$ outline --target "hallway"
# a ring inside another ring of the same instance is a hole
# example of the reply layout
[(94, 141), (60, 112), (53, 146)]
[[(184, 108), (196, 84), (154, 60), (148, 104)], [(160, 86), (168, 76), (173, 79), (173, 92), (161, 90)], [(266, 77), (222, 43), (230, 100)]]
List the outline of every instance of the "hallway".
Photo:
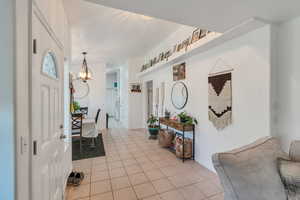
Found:
[(79, 170), (85, 172), (86, 177), (82, 184), (78, 187), (67, 187), (67, 200), (136, 200), (138, 199), (157, 200), (220, 200), (224, 198), (216, 175), (194, 161), (187, 161), (183, 163), (179, 160), (170, 152), (159, 147), (156, 140), (149, 140), (147, 131), (140, 129), (132, 130), (120, 129), (109, 129), (108, 131), (104, 131), (103, 134), (106, 156), (91, 159), (87, 159), (73, 162), (74, 170)]
[(108, 128), (111, 129), (118, 129), (123, 128), (122, 124), (120, 120), (116, 120), (114, 117), (110, 117), (108, 123)]

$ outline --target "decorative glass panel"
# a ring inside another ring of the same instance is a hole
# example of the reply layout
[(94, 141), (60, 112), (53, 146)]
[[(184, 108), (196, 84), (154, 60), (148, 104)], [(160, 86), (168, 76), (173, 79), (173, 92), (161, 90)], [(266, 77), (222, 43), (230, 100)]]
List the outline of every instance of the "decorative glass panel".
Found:
[(43, 60), (42, 69), (43, 73), (44, 73), (49, 76), (53, 78), (59, 78), (57, 77), (57, 73), (56, 62), (54, 56), (51, 52), (48, 52), (45, 56)]

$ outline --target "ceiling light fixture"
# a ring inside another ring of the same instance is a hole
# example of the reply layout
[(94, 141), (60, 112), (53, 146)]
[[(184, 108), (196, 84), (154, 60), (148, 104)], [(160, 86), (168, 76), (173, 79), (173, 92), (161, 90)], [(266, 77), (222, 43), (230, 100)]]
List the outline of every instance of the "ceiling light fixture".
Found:
[(81, 69), (81, 71), (79, 73), (79, 77), (83, 82), (87, 82), (87, 80), (91, 80), (92, 78), (92, 73), (90, 69), (88, 67), (86, 59), (87, 52), (84, 52), (82, 53), (84, 57), (83, 63)]

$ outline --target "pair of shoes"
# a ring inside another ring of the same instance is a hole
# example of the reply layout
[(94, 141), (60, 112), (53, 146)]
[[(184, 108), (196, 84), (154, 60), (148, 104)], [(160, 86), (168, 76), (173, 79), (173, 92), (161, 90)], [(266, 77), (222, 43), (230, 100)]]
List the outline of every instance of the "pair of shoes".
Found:
[(84, 178), (84, 174), (85, 173), (81, 172), (72, 171), (68, 178), (67, 183), (69, 185), (75, 186), (79, 186)]

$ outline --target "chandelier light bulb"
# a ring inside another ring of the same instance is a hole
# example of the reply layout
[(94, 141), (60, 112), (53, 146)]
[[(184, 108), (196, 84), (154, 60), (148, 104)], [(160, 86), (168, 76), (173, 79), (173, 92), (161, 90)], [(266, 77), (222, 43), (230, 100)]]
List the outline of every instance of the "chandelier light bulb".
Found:
[(88, 53), (84, 52), (83, 53), (84, 58), (83, 63), (81, 69), (81, 71), (79, 73), (79, 77), (83, 82), (87, 82), (87, 80), (91, 80), (92, 79), (92, 75), (91, 71), (88, 67), (86, 59), (86, 54)]

